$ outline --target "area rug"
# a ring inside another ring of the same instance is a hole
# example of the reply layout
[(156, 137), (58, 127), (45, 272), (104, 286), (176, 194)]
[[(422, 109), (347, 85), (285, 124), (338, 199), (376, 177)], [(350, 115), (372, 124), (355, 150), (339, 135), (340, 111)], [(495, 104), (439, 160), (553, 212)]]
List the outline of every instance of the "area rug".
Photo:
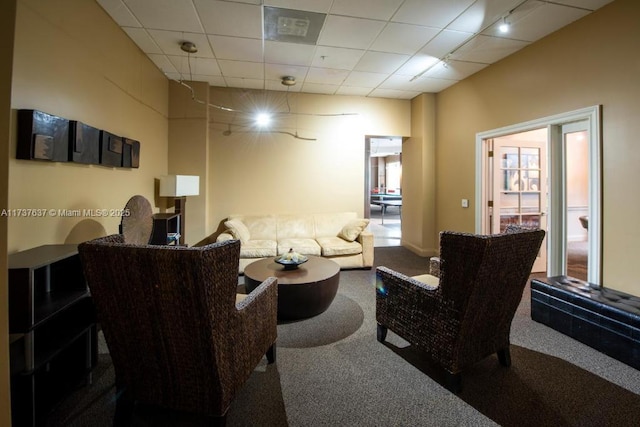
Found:
[[(326, 311), (314, 317), (294, 321), (278, 322), (278, 339), (277, 343), (278, 347), (299, 348), (315, 347), (334, 343), (349, 336), (360, 328), (364, 319), (363, 309), (354, 301), (348, 297), (339, 293)], [(347, 275), (343, 274), (343, 281)]]

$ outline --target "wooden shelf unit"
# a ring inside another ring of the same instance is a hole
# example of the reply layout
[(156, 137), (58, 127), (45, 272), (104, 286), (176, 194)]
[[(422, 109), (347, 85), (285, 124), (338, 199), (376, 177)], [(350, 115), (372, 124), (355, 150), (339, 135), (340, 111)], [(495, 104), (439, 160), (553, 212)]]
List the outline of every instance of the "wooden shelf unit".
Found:
[(66, 245), (46, 245), (9, 255), (9, 327), (10, 331), (12, 413), (13, 425), (40, 425), (52, 407), (74, 387), (83, 382), (91, 383), (91, 370), (97, 365), (97, 331), (94, 307), (84, 277), (76, 244)]
[(153, 215), (153, 229), (150, 244), (155, 245), (178, 245), (183, 244), (183, 239), (181, 235), (182, 215), (179, 213), (158, 213)]

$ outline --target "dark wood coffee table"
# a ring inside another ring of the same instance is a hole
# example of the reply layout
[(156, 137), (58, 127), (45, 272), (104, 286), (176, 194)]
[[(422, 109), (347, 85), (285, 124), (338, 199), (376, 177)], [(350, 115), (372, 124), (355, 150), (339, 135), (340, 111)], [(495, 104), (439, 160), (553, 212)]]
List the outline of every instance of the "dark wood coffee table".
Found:
[(244, 269), (245, 281), (245, 286), (248, 293), (255, 289), (268, 277), (276, 277), (278, 281), (278, 318), (288, 320), (312, 317), (325, 311), (331, 304), (338, 290), (340, 269), (339, 265), (333, 261), (321, 257), (309, 256), (307, 262), (292, 270), (284, 270), (284, 266), (275, 262), (275, 258), (269, 258), (251, 263)]

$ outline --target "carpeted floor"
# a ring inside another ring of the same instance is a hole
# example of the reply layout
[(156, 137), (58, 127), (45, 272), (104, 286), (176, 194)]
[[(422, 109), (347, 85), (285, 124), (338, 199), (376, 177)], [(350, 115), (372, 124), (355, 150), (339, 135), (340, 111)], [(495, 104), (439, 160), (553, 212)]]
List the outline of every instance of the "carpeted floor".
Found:
[[(527, 287), (512, 326), (512, 368), (502, 368), (495, 356), (489, 357), (463, 374), (464, 389), (460, 395), (453, 395), (442, 386), (442, 373), (427, 362), (414, 348), (391, 332), (385, 345), (375, 340), (375, 270), (341, 271), (340, 289), (335, 301), (326, 312), (313, 318), (278, 325), (278, 363), (269, 366), (264, 359), (237, 397), (228, 413), (228, 426), (607, 426), (636, 426), (640, 417), (640, 372), (530, 319), (530, 291)], [(48, 426), (111, 426), (114, 407), (113, 371), (103, 345), (99, 365), (94, 374), (94, 384), (78, 391), (59, 405), (48, 418)], [(428, 261), (401, 247), (375, 248), (376, 264), (387, 266), (411, 275), (424, 272)], [(151, 408), (137, 407), (134, 424), (138, 426), (195, 426), (206, 425), (197, 417)]]

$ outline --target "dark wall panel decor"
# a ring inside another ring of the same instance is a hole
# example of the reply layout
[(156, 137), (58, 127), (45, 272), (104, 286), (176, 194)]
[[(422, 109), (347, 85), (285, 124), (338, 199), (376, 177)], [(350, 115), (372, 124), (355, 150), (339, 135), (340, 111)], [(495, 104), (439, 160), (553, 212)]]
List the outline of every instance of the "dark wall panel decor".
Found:
[(123, 138), (112, 134), (103, 130), (101, 132), (100, 144), (101, 148), (100, 161), (100, 165), (120, 167), (122, 166)]
[(89, 164), (100, 164), (100, 130), (78, 121), (70, 121), (70, 158), (73, 162)]
[(123, 138), (123, 156), (122, 167), (137, 168), (139, 167), (140, 145), (139, 141), (134, 140), (127, 138)]
[(35, 159), (61, 162), (65, 162), (69, 160), (69, 121), (65, 119), (35, 110), (18, 110), (17, 158), (30, 160)]
[(16, 159), (45, 160), (59, 162), (70, 162), (101, 165), (112, 167), (139, 168), (140, 154), (140, 142), (135, 140), (115, 135), (107, 131), (98, 129), (78, 121), (66, 119), (36, 110), (20, 109), (17, 114), (18, 120)]

